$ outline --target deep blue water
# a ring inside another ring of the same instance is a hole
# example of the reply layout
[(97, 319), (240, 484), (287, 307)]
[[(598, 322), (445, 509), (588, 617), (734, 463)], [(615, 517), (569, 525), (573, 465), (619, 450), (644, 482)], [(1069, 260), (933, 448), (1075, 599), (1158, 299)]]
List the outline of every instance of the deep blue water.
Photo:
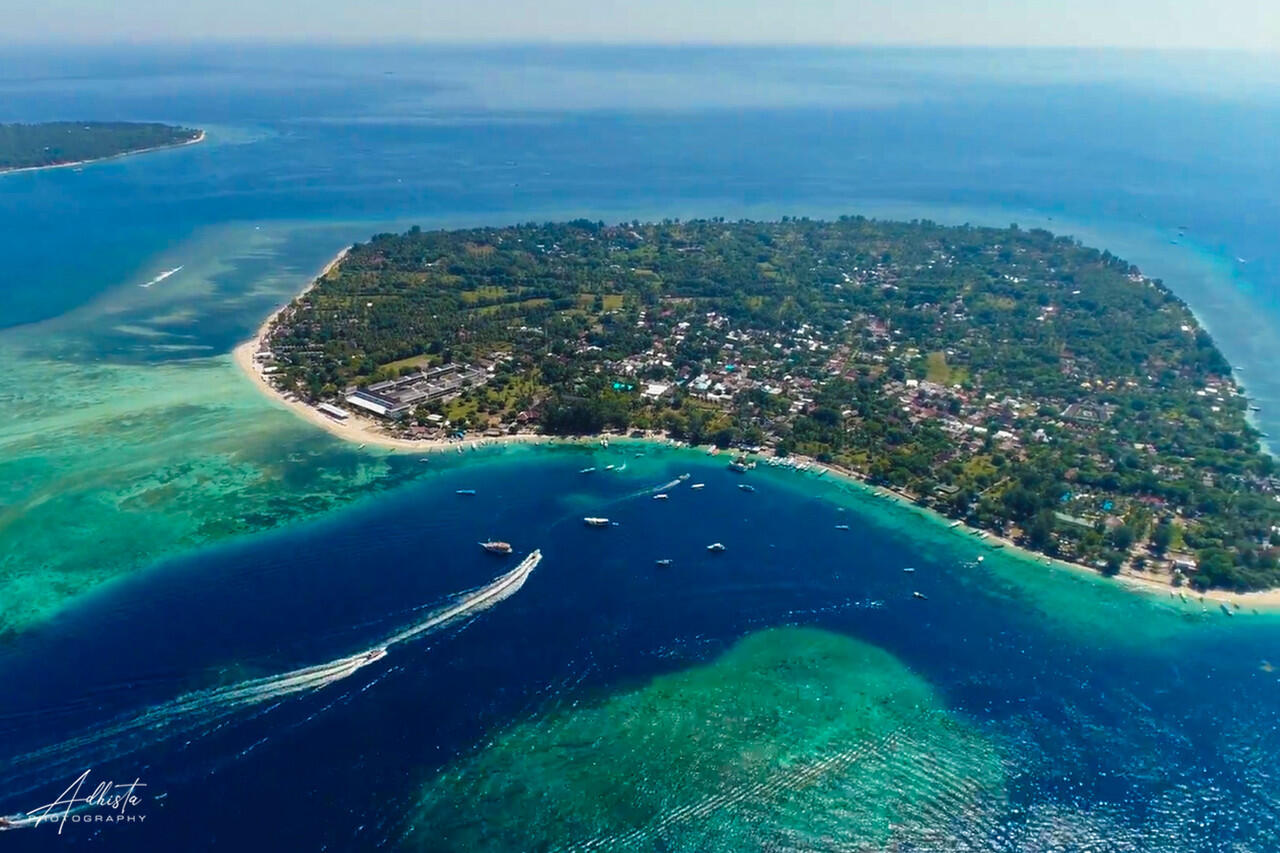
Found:
[[(1009, 770), (1007, 807), (978, 849), (1051, 849), (1044, 827), (1060, 820), (1059, 849), (1280, 850), (1280, 680), (1262, 664), (1280, 661), (1280, 631), (1265, 617), (1173, 613), (1064, 581), (1060, 597), (972, 563), (975, 546), (852, 504), (842, 511), (826, 485), (760, 473), (757, 493), (743, 495), (720, 465), (689, 457), (634, 460), (628, 475), (581, 477), (582, 452), (568, 450), (450, 469), (303, 526), (230, 542), (165, 563), (104, 589), (0, 647), (0, 745), (15, 758), (52, 744), (58, 751), (37, 762), (0, 763), (0, 814), (45, 802), (88, 766), (98, 778), (142, 778), (165, 798), (147, 801), (147, 823), (92, 831), (72, 826), (57, 843), (112, 849), (362, 849), (399, 845), (416, 791), (443, 763), (528, 715), (643, 683), (648, 676), (709, 660), (745, 633), (776, 624), (817, 625), (874, 643), (898, 657), (998, 746)], [(654, 50), (196, 49), (179, 52), (0, 53), (0, 121), (79, 117), (171, 120), (210, 128), (205, 145), (71, 170), (0, 176), (0, 327), (64, 323), (76, 333), (43, 355), (146, 363), (192, 355), (140, 349), (112, 323), (75, 323), (77, 315), (194, 256), (219, 294), (189, 331), (202, 353), (226, 351), (258, 324), (280, 294), (254, 290), (268, 276), (302, 278), (344, 243), (402, 224), (495, 224), (555, 216), (824, 215), (861, 212), (1060, 226), (1163, 275), (1208, 323), (1262, 408), (1264, 429), (1280, 423), (1277, 323), (1280, 319), (1280, 174), (1274, 158), (1280, 112), (1273, 68), (1246, 58), (1190, 55)], [(473, 543), (495, 535), (547, 556), (521, 593), (473, 619), (416, 641), (329, 688), (246, 709), (187, 731), (176, 714), (163, 729), (57, 746), (190, 690), (286, 671), (353, 653), (502, 570)], [(709, 487), (656, 504), (643, 491), (692, 469)], [(578, 520), (604, 507), (622, 526), (595, 532)], [(33, 830), (2, 836), (15, 850), (53, 842)], [(243, 245), (260, 229), (278, 242), (246, 254)], [(121, 323), (149, 312), (134, 300), (121, 307)], [(731, 546), (720, 559), (704, 552), (716, 539)], [(678, 561), (668, 573), (652, 566), (658, 556)]]
[[(340, 516), (185, 558), (109, 588), (0, 652), (0, 678), (23, 689), (5, 694), (0, 710), (6, 745), (16, 756), (46, 745), (51, 733), (92, 735), (112, 719), (171, 700), (178, 691), (280, 672), (348, 655), (421, 618), (421, 608), (487, 581), (511, 564), (484, 554), (472, 544), (498, 530), (522, 553), (539, 546), (546, 557), (521, 592), (473, 619), (393, 649), (388, 658), (322, 690), (248, 708), (225, 719), (185, 730), (176, 712), (138, 738), (142, 748), (117, 754), (126, 737), (93, 740), (30, 765), (20, 758), (5, 776), (13, 806), (49, 791), (47, 775), (140, 776), (167, 797), (146, 807), (149, 824), (102, 829), (95, 841), (109, 849), (361, 849), (397, 845), (409, 827), (412, 796), (433, 771), (508, 722), (640, 684), (649, 676), (710, 660), (739, 637), (769, 625), (802, 624), (847, 633), (888, 650), (938, 689), (950, 709), (973, 720), (998, 746), (1012, 772), (1007, 812), (982, 841), (987, 849), (1028, 849), (1019, 832), (1038, 834), (1054, 809), (1078, 824), (1078, 840), (1106, 850), (1107, 836), (1158, 838), (1149, 849), (1224, 849), (1243, 839), (1268, 849), (1278, 836), (1269, 760), (1280, 741), (1280, 683), (1258, 666), (1276, 651), (1276, 623), (1188, 610), (1190, 623), (1115, 591), (1067, 588), (1046, 600), (972, 561), (981, 548), (955, 533), (917, 539), (918, 529), (812, 478), (761, 471), (751, 494), (720, 463), (669, 450), (595, 452), (590, 462), (631, 462), (627, 474), (578, 474), (589, 452), (569, 449), (442, 470), (421, 483)], [(1112, 623), (1125, 617), (1175, 632), (1178, 649), (1125, 634)], [(653, 490), (686, 471), (707, 489), (671, 488), (669, 502), (652, 501)], [(606, 513), (620, 525), (603, 531), (581, 525), (582, 512)], [(1053, 607), (1097, 609), (1055, 623)], [(710, 540), (730, 545), (724, 556), (705, 552)], [(85, 827), (71, 827), (66, 844), (84, 840)], [(453, 494), (462, 487), (477, 489), (474, 499)]]

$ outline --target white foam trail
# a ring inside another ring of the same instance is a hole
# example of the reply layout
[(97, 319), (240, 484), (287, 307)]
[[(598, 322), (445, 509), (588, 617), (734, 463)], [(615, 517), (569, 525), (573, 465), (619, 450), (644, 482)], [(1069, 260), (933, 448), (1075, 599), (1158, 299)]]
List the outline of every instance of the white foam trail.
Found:
[(438, 612), (427, 619), (388, 638), (382, 645), (383, 649), (406, 641), (442, 625), (465, 614), (490, 607), (518, 591), (541, 560), (541, 551), (535, 549), (515, 568), (486, 586), (462, 597), (454, 604)]
[(541, 551), (535, 550), (513, 569), (484, 586), (461, 596), (453, 603), (361, 652), (320, 664), (224, 686), (187, 693), (133, 715), (100, 726), (53, 745), (10, 759), (8, 770), (39, 770), (44, 781), (60, 763), (75, 762), (86, 766), (127, 753), (152, 741), (200, 731), (243, 709), (304, 692), (314, 692), (349, 677), (386, 656), (388, 649), (500, 602), (518, 591), (541, 561)]
[(173, 275), (185, 268), (181, 265), (179, 266), (161, 273), (149, 281), (139, 286), (143, 288), (148, 288), (163, 281)]
[(690, 474), (686, 473), (669, 482), (653, 488), (651, 491), (656, 492), (663, 492), (672, 489), (689, 479)]

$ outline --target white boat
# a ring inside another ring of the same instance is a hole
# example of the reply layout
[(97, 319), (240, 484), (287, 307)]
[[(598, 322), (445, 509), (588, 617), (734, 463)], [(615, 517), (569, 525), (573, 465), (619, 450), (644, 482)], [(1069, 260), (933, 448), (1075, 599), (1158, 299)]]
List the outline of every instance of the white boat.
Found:
[(846, 524), (837, 524), (834, 529), (839, 530), (846, 531), (850, 530), (850, 525)]
[(614, 464), (610, 464), (610, 465), (605, 466), (604, 470), (606, 471), (610, 471), (614, 470), (616, 466)]
[(696, 483), (692, 484), (690, 488), (694, 490), (699, 490), (705, 488), (705, 483)]
[(580, 469), (579, 474), (587, 474), (595, 472), (596, 468), (593, 466)]
[(726, 547), (721, 543), (717, 542), (707, 546), (707, 551), (714, 553), (720, 553), (725, 551)]
[(668, 500), (669, 496), (665, 493), (660, 493), (653, 496), (653, 500), (658, 500), (663, 501)]
[(609, 518), (596, 517), (584, 517), (583, 520), (586, 525), (594, 527), (604, 527), (610, 524)]

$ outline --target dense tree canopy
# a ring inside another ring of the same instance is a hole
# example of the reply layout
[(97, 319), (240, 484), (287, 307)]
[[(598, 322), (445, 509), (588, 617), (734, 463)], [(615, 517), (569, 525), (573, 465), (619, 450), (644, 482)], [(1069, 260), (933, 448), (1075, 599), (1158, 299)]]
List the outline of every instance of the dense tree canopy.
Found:
[(185, 143), (198, 138), (200, 130), (154, 123), (110, 122), (52, 122), (35, 124), (0, 124), (0, 171), (14, 169), (47, 166), (99, 159), (142, 150)]
[(281, 386), (313, 400), (336, 396), (346, 387), (449, 360), (497, 363), (494, 381), (439, 409), (456, 424), (514, 427), (515, 414), (532, 415), (546, 432), (583, 432), (632, 427), (659, 429), (696, 443), (769, 447), (843, 465), (955, 517), (1020, 538), (1032, 547), (1112, 571), (1125, 564), (1181, 560), (1192, 584), (1252, 588), (1280, 583), (1272, 540), (1280, 520), (1274, 464), (1245, 420), (1246, 401), (1214, 343), (1175, 294), (1118, 258), (1041, 230), (945, 227), (929, 222), (895, 223), (848, 217), (836, 221), (604, 223), (586, 222), (379, 235), (353, 248), (341, 264), (284, 313), (269, 336)]

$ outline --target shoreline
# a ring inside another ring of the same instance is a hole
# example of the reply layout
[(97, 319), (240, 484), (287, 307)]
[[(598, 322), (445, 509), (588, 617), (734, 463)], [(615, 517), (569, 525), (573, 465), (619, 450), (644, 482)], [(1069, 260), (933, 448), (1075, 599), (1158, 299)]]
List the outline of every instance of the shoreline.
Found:
[[(539, 433), (521, 433), (458, 439), (403, 439), (382, 433), (376, 422), (353, 412), (346, 421), (337, 421), (299, 399), (281, 393), (270, 382), (254, 360), (272, 323), (293, 301), (309, 292), (346, 257), (351, 247), (343, 248), (304, 288), (268, 316), (250, 339), (236, 346), (231, 353), (234, 363), (263, 394), (303, 419), (339, 439), (394, 451), (430, 453), (512, 444), (593, 445), (606, 438), (611, 442), (657, 444), (693, 451), (697, 448), (663, 434), (646, 433), (646, 438), (633, 439), (625, 435), (603, 434), (588, 436), (552, 436)], [(1185, 595), (1188, 604), (1195, 601), (1233, 607), (1243, 612), (1246, 607), (1266, 611), (1280, 611), (1280, 588), (1244, 593), (1214, 589), (1198, 591), (1188, 586), (1177, 587), (1154, 578), (1122, 573), (1108, 579), (1093, 567), (1033, 551), (996, 534), (956, 521), (891, 489), (867, 483), (858, 473), (805, 456), (791, 455), (786, 466), (796, 473), (798, 464), (859, 487), (870, 494), (892, 500), (905, 511), (914, 510), (930, 522), (987, 544), (992, 552), (1005, 551), (1033, 564), (1060, 568), (1114, 582), (1128, 591), (1162, 598), (1164, 593), (1180, 603), (1179, 594)]]
[(201, 129), (196, 137), (183, 141), (122, 152), (102, 157), (36, 166), (30, 166), (4, 169), (0, 167), (0, 176), (29, 172), (52, 170), (94, 164), (157, 151), (180, 148), (201, 143), (205, 141), (207, 137), (206, 131)]
[(1054, 557), (1028, 549), (1005, 537), (962, 523), (954, 527), (956, 520), (944, 515), (931, 508), (920, 505), (892, 489), (867, 483), (854, 473), (806, 457), (794, 456), (795, 460), (808, 463), (811, 470), (825, 471), (835, 478), (892, 501), (905, 511), (913, 511), (947, 530), (972, 539), (975, 544), (986, 544), (991, 553), (1006, 552), (1041, 567), (1054, 567), (1090, 576), (1103, 581), (1112, 581), (1132, 592), (1157, 596), (1170, 595), (1173, 600), (1182, 603), (1177, 594), (1185, 594), (1188, 604), (1199, 602), (1238, 606), (1242, 612), (1246, 607), (1269, 611), (1280, 611), (1280, 588), (1244, 593), (1218, 589), (1199, 591), (1189, 586), (1177, 587), (1151, 577), (1122, 573), (1109, 577), (1090, 566)]

